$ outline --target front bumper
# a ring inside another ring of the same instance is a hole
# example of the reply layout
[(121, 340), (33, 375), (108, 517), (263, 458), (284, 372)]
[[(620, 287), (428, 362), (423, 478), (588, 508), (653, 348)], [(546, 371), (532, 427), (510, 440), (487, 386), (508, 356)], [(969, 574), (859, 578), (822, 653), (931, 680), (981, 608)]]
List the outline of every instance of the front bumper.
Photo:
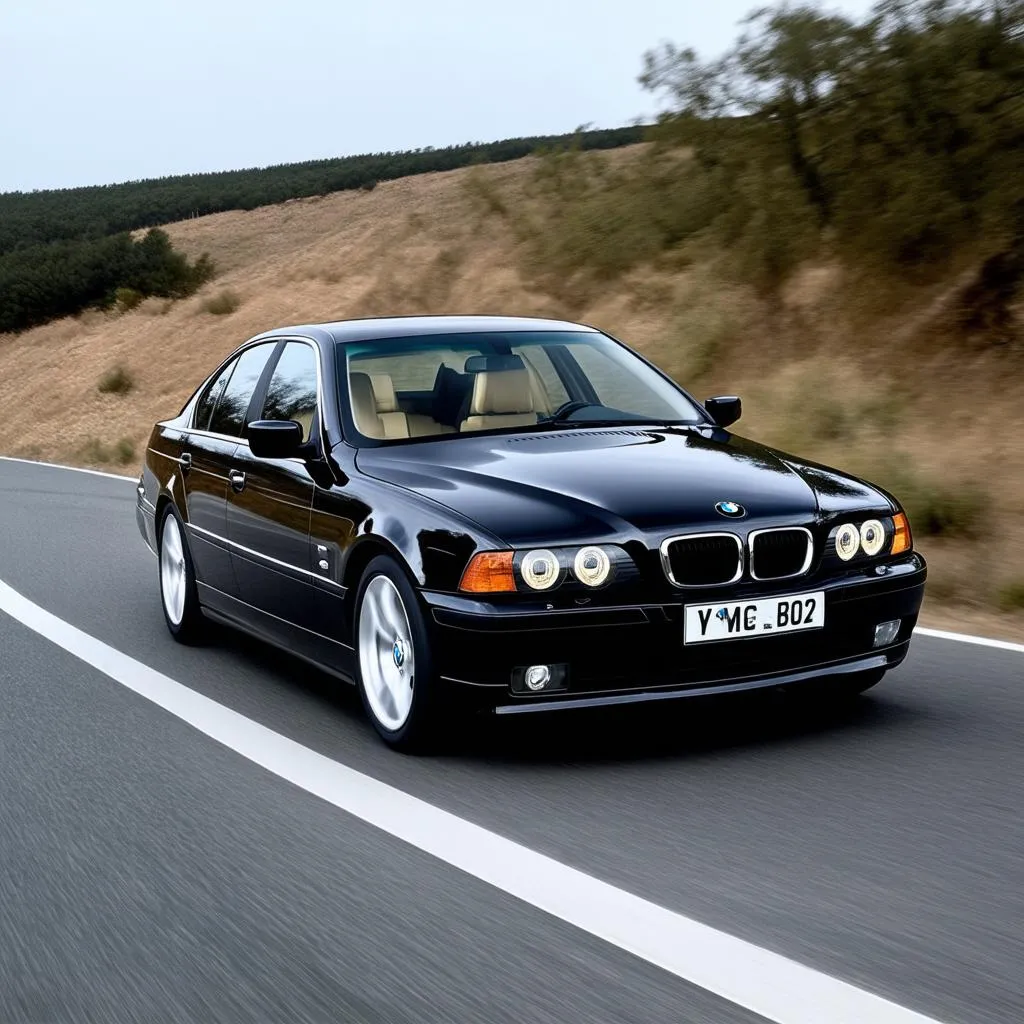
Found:
[[(514, 608), (449, 594), (425, 593), (434, 635), (435, 658), (440, 677), (469, 702), (504, 713), (633, 702), (788, 685), (822, 677), (893, 668), (905, 658), (921, 606), (927, 569), (923, 559), (914, 553), (898, 561), (831, 579), (803, 579), (795, 586), (719, 588), (713, 592), (681, 593), (675, 600), (589, 608)], [(809, 591), (825, 590), (825, 626), (819, 629), (694, 645), (683, 645), (683, 603), (728, 601)], [(524, 695), (511, 691), (512, 671), (534, 664), (568, 664), (568, 687), (561, 692)], [(890, 646), (873, 647), (875, 624), (900, 618), (900, 630)]]

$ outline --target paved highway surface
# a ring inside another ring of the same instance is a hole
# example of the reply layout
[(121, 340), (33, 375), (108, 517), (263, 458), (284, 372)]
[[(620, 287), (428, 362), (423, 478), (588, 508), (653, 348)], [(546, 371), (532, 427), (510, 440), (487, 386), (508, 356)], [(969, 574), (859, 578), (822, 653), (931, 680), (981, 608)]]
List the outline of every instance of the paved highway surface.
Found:
[[(919, 636), (907, 663), (849, 712), (801, 711), (778, 697), (490, 723), (445, 757), (411, 759), (384, 750), (363, 718), (353, 692), (288, 657), (225, 630), (203, 649), (182, 648), (167, 635), (158, 603), (156, 564), (136, 532), (131, 482), (0, 460), (0, 581), (62, 620), (187, 687), (315, 752), (598, 879), (812, 969), (807, 977), (831, 976), (933, 1020), (979, 1024), (1024, 1021), (1024, 653)], [(0, 1022), (125, 1021), (585, 1022), (750, 1022), (766, 1019), (671, 972), (510, 895), (256, 765), (6, 614), (0, 616)], [(793, 983), (776, 1020), (865, 1021)], [(748, 983), (755, 961), (741, 958), (732, 965), (739, 990)]]

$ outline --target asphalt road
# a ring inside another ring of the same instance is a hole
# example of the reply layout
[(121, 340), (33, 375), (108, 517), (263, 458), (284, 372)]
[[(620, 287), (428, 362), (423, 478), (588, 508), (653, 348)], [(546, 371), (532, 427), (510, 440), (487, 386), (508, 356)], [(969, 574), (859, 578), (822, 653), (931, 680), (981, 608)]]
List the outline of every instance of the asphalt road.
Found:
[[(633, 893), (941, 1021), (980, 1024), (1024, 1021), (1024, 655), (919, 636), (906, 663), (847, 713), (800, 710), (789, 700), (763, 699), (492, 723), (444, 758), (410, 759), (385, 751), (364, 720), (353, 693), (292, 659), (225, 630), (201, 650), (175, 645), (162, 624), (154, 560), (135, 530), (132, 483), (0, 460), (0, 579), (57, 616), (200, 693), (319, 753)], [(484, 884), (284, 781), (204, 735), (0, 613), (0, 1022), (89, 1021), (628, 1022), (748, 1022), (761, 1018)]]

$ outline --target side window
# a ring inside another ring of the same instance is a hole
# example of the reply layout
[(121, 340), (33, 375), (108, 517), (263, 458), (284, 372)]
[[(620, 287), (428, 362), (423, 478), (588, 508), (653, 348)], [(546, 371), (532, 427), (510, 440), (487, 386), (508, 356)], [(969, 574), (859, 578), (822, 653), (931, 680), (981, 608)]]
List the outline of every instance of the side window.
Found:
[(208, 386), (197, 403), (193, 418), (193, 428), (200, 430), (209, 430), (212, 415), (218, 401), (221, 396), (235, 366), (236, 360), (232, 360)]
[(235, 364), (229, 380), (213, 412), (209, 429), (213, 432), (233, 437), (241, 436), (247, 410), (257, 384), (276, 343), (271, 342), (257, 345), (244, 351)]
[(309, 440), (317, 405), (317, 356), (311, 345), (300, 342), (289, 342), (282, 351), (269, 383), (261, 417), (268, 420), (294, 420), (300, 423), (303, 429), (303, 441)]

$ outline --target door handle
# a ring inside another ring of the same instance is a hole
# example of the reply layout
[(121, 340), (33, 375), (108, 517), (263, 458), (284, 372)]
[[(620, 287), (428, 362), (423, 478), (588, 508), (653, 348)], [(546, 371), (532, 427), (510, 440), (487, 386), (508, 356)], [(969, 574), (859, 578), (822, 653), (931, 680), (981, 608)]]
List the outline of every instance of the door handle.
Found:
[(229, 479), (232, 489), (237, 492), (241, 492), (245, 486), (245, 473), (238, 470), (231, 470), (229, 473)]
[(192, 455), (188, 452), (183, 452), (177, 461), (178, 461), (184, 472), (188, 472), (192, 466)]

